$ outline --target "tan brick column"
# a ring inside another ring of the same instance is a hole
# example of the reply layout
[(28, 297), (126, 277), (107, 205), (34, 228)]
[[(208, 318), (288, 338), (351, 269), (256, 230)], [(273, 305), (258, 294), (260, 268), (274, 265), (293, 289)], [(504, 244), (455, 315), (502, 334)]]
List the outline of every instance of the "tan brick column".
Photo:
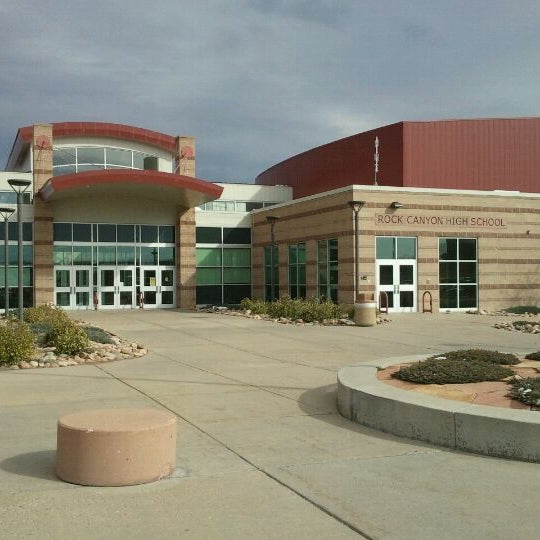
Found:
[[(194, 208), (179, 208), (178, 212), (177, 241), (177, 279), (176, 290), (177, 306), (186, 309), (194, 309), (196, 304), (196, 264), (195, 249), (196, 241), (195, 212)], [(175, 170), (177, 174), (186, 176), (195, 177), (195, 138), (181, 136), (176, 138), (176, 147)]]
[(34, 305), (39, 305), (54, 301), (54, 280), (53, 235), (53, 210), (51, 205), (43, 202), (36, 194), (52, 176), (53, 153), (52, 148), (52, 124), (34, 125), (32, 147), (33, 166), (34, 218), (33, 236), (34, 276)]

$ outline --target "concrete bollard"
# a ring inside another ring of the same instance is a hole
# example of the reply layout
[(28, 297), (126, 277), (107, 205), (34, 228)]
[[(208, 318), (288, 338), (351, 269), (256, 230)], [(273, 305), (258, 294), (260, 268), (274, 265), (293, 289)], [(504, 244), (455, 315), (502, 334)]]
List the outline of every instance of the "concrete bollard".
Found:
[(57, 456), (56, 473), (60, 479), (74, 484), (96, 486), (123, 486), (148, 483), (167, 477), (174, 471), (176, 464), (176, 417), (170, 413), (153, 409), (106, 409), (80, 412), (64, 416), (58, 421), (57, 434)]

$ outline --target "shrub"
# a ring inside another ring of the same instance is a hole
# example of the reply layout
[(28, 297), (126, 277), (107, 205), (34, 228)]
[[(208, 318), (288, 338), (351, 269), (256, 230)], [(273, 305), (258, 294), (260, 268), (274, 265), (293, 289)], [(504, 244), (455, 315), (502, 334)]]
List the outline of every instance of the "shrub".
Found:
[(35, 351), (34, 336), (27, 324), (12, 320), (7, 322), (5, 325), (0, 326), (0, 365), (13, 365), (32, 356)]
[(47, 304), (34, 307), (25, 308), (24, 313), (24, 321), (28, 323), (46, 323), (52, 326), (57, 321), (64, 321), (69, 320), (68, 314), (60, 308)]
[(540, 307), (531, 305), (523, 305), (521, 306), (515, 306), (503, 309), (504, 312), (516, 314), (522, 314), (526, 313), (539, 314), (540, 312)]
[(533, 360), (540, 360), (540, 351), (535, 352), (531, 353), (530, 353), (526, 355), (525, 356), (526, 359)]
[(514, 365), (519, 363), (519, 359), (515, 355), (508, 353), (501, 353), (497, 351), (492, 351), (481, 349), (469, 349), (465, 350), (459, 350), (447, 352), (443, 354), (431, 357), (430, 359), (434, 359), (443, 357), (450, 360), (473, 361), (483, 361), (491, 364), (510, 365)]
[(47, 336), (47, 343), (52, 346), (56, 347), (56, 352), (59, 354), (66, 354), (71, 355), (83, 351), (89, 347), (89, 339), (83, 328), (72, 321), (68, 319), (65, 321), (57, 321)]
[(244, 298), (241, 302), (241, 307), (246, 310), (250, 310), (254, 314), (267, 314), (267, 309), (266, 302), (256, 299)]
[(89, 326), (85, 326), (83, 329), (87, 336), (90, 340), (98, 343), (107, 344), (112, 344), (115, 342), (111, 338), (109, 334), (101, 328)]
[(40, 346), (44, 346), (47, 340), (47, 336), (52, 329), (52, 324), (45, 322), (38, 322), (34, 323), (31, 323), (28, 325), (31, 331), (34, 335), (35, 340), (36, 344)]
[(395, 378), (411, 382), (423, 384), (449, 384), (470, 383), (486, 381), (497, 381), (513, 375), (513, 371), (509, 368), (479, 360), (445, 359), (437, 359), (431, 358), (424, 361), (419, 362), (403, 367), (392, 375)]
[(242, 307), (245, 309), (250, 309), (253, 314), (266, 314), (273, 318), (278, 318), (282, 317), (294, 320), (301, 320), (305, 322), (310, 322), (341, 318), (345, 316), (342, 311), (339, 305), (323, 298), (299, 299), (293, 299), (287, 296), (281, 298), (271, 302), (264, 302), (257, 300), (246, 299), (242, 300)]
[(525, 379), (510, 381), (511, 389), (509, 393), (511, 397), (531, 406), (540, 407), (540, 378), (523, 378)]

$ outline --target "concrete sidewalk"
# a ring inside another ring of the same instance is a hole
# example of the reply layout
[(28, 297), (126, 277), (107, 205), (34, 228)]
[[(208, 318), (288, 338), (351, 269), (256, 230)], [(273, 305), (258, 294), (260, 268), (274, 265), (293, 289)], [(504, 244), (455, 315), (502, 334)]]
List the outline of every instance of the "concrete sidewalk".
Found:
[[(0, 538), (120, 538), (228, 538), (370, 538), (428, 539), (457, 538), (522, 539), (539, 537), (540, 465), (460, 453), (380, 433), (346, 421), (336, 411), (336, 371), (341, 367), (387, 356), (431, 354), (462, 347), (482, 347), (514, 352), (540, 351), (540, 339), (537, 335), (510, 333), (492, 328), (495, 317), (460, 314), (392, 315), (393, 323), (372, 328), (290, 326), (223, 315), (148, 310), (113, 312), (79, 312), (74, 316), (148, 346), (147, 357), (105, 364), (49, 369), (0, 371)], [(173, 477), (153, 484), (120, 488), (81, 487), (60, 482), (54, 475), (57, 419), (64, 414), (86, 409), (111, 407), (151, 407), (168, 409), (179, 417), (177, 469)]]

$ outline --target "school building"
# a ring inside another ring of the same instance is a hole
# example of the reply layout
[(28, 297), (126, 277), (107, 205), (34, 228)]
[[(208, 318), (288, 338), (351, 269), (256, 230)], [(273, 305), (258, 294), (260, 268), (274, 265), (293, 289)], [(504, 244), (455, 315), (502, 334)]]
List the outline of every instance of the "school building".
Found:
[[(261, 173), (252, 184), (210, 182), (195, 177), (196, 149), (194, 137), (167, 135), (129, 126), (95, 122), (38, 124), (18, 129), (4, 172), (0, 172), (0, 207), (13, 207), (16, 195), (7, 180), (30, 180), (22, 205), (23, 285), (25, 306), (51, 302), (69, 309), (120, 309), (137, 307), (142, 297), (146, 308), (192, 308), (198, 305), (236, 305), (245, 297), (267, 298), (286, 295), (297, 297), (323, 296), (351, 306), (359, 293), (374, 296), (377, 302), (391, 311), (453, 310), (494, 309), (519, 305), (540, 305), (540, 118), (399, 122), (326, 144), (290, 158)], [(7, 277), (10, 307), (17, 307), (18, 233), (16, 212), (9, 219), (7, 230), (0, 223), (0, 241), (8, 240)], [(5, 278), (3, 248), (0, 260), (0, 308), (4, 305)]]

